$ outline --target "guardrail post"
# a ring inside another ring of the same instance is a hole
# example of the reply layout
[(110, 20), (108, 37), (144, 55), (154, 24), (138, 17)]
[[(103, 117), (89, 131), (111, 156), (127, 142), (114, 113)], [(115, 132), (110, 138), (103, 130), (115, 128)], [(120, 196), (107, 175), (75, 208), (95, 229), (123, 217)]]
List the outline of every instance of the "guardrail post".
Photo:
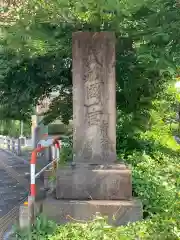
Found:
[(20, 156), (21, 154), (21, 140), (22, 139), (18, 138), (17, 143), (17, 155)]
[(3, 143), (5, 148), (7, 147), (7, 138), (5, 136), (3, 139)]
[(59, 148), (55, 148), (57, 149), (57, 159), (60, 159), (60, 149)]
[(55, 149), (54, 144), (51, 148), (52, 152), (52, 159), (55, 159)]
[(25, 146), (26, 144), (26, 137), (21, 136), (19, 137), (21, 146)]
[[(35, 172), (37, 157), (37, 153), (38, 153), (46, 149), (47, 148), (49, 148), (54, 145), (56, 146), (56, 148), (60, 149), (60, 145), (57, 139), (53, 139), (55, 140), (49, 140), (39, 143), (39, 144), (38, 148), (34, 149), (31, 156), (30, 169), (31, 176), (30, 181), (30, 196), (28, 196), (28, 202), (27, 206), (24, 205), (20, 207), (19, 217), (20, 227), (22, 228), (30, 226), (34, 221), (35, 217), (35, 200), (37, 199), (36, 192), (36, 178), (41, 175), (41, 173), (49, 167), (53, 162), (48, 164), (47, 166), (42, 169), (41, 170), (40, 172), (36, 174)], [(55, 160), (54, 158), (54, 161), (57, 161), (57, 159)]]
[(22, 205), (20, 206), (19, 213), (19, 225), (21, 229), (28, 228), (30, 228), (32, 219), (31, 216), (31, 211), (33, 212), (31, 207), (28, 205), (32, 202), (31, 201), (28, 196), (28, 202), (26, 202)]
[(12, 144), (12, 152), (15, 152), (15, 140), (13, 138), (11, 142)]
[(34, 222), (35, 216), (35, 197), (31, 196), (28, 196), (28, 210), (29, 224), (32, 224)]
[(58, 158), (58, 148), (57, 150), (56, 146), (53, 145), (52, 148), (52, 159), (54, 159)]
[(11, 148), (11, 141), (8, 137), (7, 139), (7, 148), (10, 152)]

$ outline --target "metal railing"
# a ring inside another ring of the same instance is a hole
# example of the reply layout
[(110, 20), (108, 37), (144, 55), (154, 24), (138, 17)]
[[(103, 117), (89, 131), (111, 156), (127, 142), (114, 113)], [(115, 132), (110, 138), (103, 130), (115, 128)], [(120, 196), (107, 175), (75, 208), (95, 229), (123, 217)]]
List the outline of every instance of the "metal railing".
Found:
[[(51, 161), (53, 162), (51, 162), (43, 168), (37, 173), (36, 174), (36, 170), (37, 154), (40, 152), (48, 148), (53, 147), (54, 147), (59, 150), (59, 154), (61, 145), (59, 141), (61, 139), (58, 137), (54, 139), (41, 140), (38, 144), (37, 148), (32, 151), (31, 159), (30, 164), (30, 195), (28, 198), (28, 209), (29, 214), (28, 218), (31, 223), (34, 219), (34, 209), (36, 193), (36, 178), (40, 176), (45, 170), (55, 163), (57, 163), (59, 159), (56, 155), (56, 158)], [(59, 155), (60, 157), (60, 154)]]
[(12, 138), (8, 136), (0, 136), (0, 147), (9, 151), (19, 156), (21, 155), (22, 151), (22, 147), (25, 147), (26, 145), (26, 139), (25, 137), (21, 137), (14, 139), (16, 138)]

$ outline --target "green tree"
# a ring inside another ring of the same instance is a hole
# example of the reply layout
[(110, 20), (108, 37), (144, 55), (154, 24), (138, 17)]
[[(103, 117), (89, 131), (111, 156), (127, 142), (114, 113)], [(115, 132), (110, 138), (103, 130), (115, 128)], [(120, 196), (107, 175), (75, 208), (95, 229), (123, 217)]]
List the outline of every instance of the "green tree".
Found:
[[(8, 119), (4, 120), (0, 120), (0, 134), (2, 135), (14, 137), (19, 137), (20, 135), (20, 121), (16, 120)], [(24, 136), (30, 136), (31, 127), (30, 126), (30, 122), (25, 122), (24, 125), (24, 130), (23, 132)]]
[(53, 102), (52, 107), (53, 111), (48, 111), (48, 121), (61, 115), (66, 122), (71, 116), (72, 112), (71, 95), (72, 97), (71, 64), (71, 35), (73, 31), (90, 31), (111, 30), (116, 32), (117, 40), (117, 99), (118, 107), (121, 111), (130, 113), (135, 117), (143, 115), (148, 115), (147, 109), (151, 106), (152, 101), (163, 88), (163, 86), (177, 70), (179, 63), (179, 51), (180, 21), (179, 9), (176, 1), (165, 1), (159, 0), (155, 2), (148, 0), (139, 1), (135, 5), (133, 0), (119, 1), (111, 0), (107, 1), (103, 0), (97, 2), (93, 0), (83, 1), (65, 1), (55, 0), (50, 2), (36, 0), (32, 1), (28, 1), (18, 8), (9, 10), (9, 18), (2, 30), (2, 53), (9, 67), (1, 70), (1, 77), (0, 87), (2, 90), (0, 98), (3, 103), (8, 105), (12, 109), (20, 115), (31, 114), (32, 108), (42, 96), (47, 95), (55, 88), (60, 92), (60, 97)]
[[(119, 158), (132, 165), (134, 195), (140, 197), (144, 206), (144, 217), (155, 214), (155, 218), (146, 222), (126, 227), (127, 236), (131, 235), (133, 239), (138, 237), (144, 239), (179, 239), (179, 147), (172, 137), (172, 133), (166, 121), (170, 118), (174, 118), (174, 104), (176, 97), (172, 88), (172, 79), (178, 72), (179, 61), (180, 17), (180, 10), (178, 2), (173, 0), (158, 0), (154, 1), (142, 0), (135, 2), (131, 0), (86, 0), (82, 1), (60, 0), (47, 1), (43, 0), (28, 0), (15, 8), (7, 9), (8, 21), (4, 18), (2, 27), (1, 42), (0, 87), (1, 91), (0, 100), (2, 104), (11, 110), (20, 118), (24, 115), (31, 114), (32, 108), (42, 96), (47, 96), (51, 91), (56, 89), (60, 95), (56, 98), (47, 114), (47, 121), (51, 121), (61, 115), (66, 122), (71, 118), (72, 114), (71, 37), (73, 31), (99, 31), (106, 30), (115, 32), (117, 40), (116, 48), (117, 56), (116, 69), (117, 75), (117, 150)], [(82, 230), (73, 232), (72, 224), (64, 227), (66, 236), (81, 237)], [(61, 228), (56, 234), (55, 239), (64, 234)], [(101, 228), (105, 233), (109, 233), (109, 228)], [(93, 233), (99, 235), (99, 229)], [(108, 239), (114, 238), (113, 233)], [(88, 237), (92, 237), (92, 230)], [(130, 231), (132, 226), (132, 236)]]

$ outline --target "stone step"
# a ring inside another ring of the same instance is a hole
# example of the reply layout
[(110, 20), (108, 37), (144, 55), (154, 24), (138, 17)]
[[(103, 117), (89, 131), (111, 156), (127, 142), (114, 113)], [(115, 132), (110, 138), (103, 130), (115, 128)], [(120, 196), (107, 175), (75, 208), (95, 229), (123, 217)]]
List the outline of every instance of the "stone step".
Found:
[(93, 219), (97, 212), (104, 216), (108, 216), (108, 223), (116, 226), (123, 225), (128, 224), (126, 223), (138, 221), (142, 219), (142, 205), (140, 201), (134, 199), (130, 201), (121, 201), (97, 200), (83, 201), (61, 200), (53, 199), (50, 195), (43, 203), (43, 208), (42, 206), (43, 214), (50, 219), (57, 222), (59, 224), (63, 224), (69, 222), (89, 221)]
[(131, 171), (124, 165), (115, 164), (113, 165), (109, 165), (99, 166), (95, 165), (94, 167), (90, 166), (90, 167), (82, 165), (75, 168), (66, 167), (58, 169), (57, 173), (56, 188), (56, 195), (57, 199), (71, 199), (85, 200), (89, 199), (94, 200), (102, 200), (100, 199), (109, 200), (130, 200), (132, 197), (132, 192)]

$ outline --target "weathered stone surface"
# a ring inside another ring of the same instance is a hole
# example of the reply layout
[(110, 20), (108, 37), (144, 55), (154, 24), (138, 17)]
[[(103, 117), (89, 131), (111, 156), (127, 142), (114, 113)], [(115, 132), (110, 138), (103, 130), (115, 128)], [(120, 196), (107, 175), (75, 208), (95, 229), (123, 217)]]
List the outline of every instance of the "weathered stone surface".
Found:
[(45, 199), (46, 195), (46, 190), (43, 185), (44, 179), (44, 177), (42, 176), (38, 176), (40, 177), (36, 178), (36, 195), (35, 199), (36, 201), (40, 201), (44, 199)]
[(30, 222), (29, 213), (28, 206), (21, 205), (19, 211), (19, 222), (20, 228), (26, 228), (30, 226)]
[(53, 175), (52, 170), (48, 170), (44, 171), (44, 175), (43, 173), (44, 179), (44, 189), (47, 190), (50, 188), (49, 181), (50, 179)]
[(65, 223), (74, 219), (84, 221), (91, 220), (97, 211), (109, 218), (109, 223), (116, 225), (120, 225), (139, 220), (142, 218), (142, 207), (141, 203), (132, 199), (132, 194), (131, 171), (123, 164), (116, 164), (116, 105), (115, 101), (116, 97), (115, 68), (115, 37), (114, 33), (108, 32), (101, 32), (97, 33), (87, 32), (78, 32), (73, 34), (73, 71), (73, 150), (74, 154), (72, 167), (67, 166), (57, 171), (56, 192), (56, 200), (47, 198), (43, 204), (43, 213), (52, 219), (60, 223)]
[(128, 200), (132, 198), (132, 194), (131, 172), (124, 164), (104, 165), (90, 165), (80, 164), (74, 168), (70, 167), (65, 167), (57, 171), (57, 175), (56, 194), (57, 199), (74, 199), (85, 200), (89, 199), (98, 200)]
[(87, 221), (91, 220), (95, 216), (97, 212), (104, 216), (108, 216), (109, 223), (115, 225), (123, 225), (129, 222), (134, 222), (142, 219), (142, 206), (140, 202), (135, 200), (129, 201), (106, 201), (100, 200), (96, 201), (92, 200), (88, 201), (82, 201), (56, 200), (52, 198), (47, 198), (43, 203), (43, 212), (48, 218), (53, 220), (61, 224), (72, 221)]
[(73, 34), (73, 110), (73, 125), (74, 131), (73, 135), (74, 161), (79, 162), (99, 163), (112, 162), (116, 162), (116, 106), (115, 101), (116, 97), (115, 90), (115, 35), (111, 32), (101, 32), (97, 33), (89, 32), (77, 32)]

